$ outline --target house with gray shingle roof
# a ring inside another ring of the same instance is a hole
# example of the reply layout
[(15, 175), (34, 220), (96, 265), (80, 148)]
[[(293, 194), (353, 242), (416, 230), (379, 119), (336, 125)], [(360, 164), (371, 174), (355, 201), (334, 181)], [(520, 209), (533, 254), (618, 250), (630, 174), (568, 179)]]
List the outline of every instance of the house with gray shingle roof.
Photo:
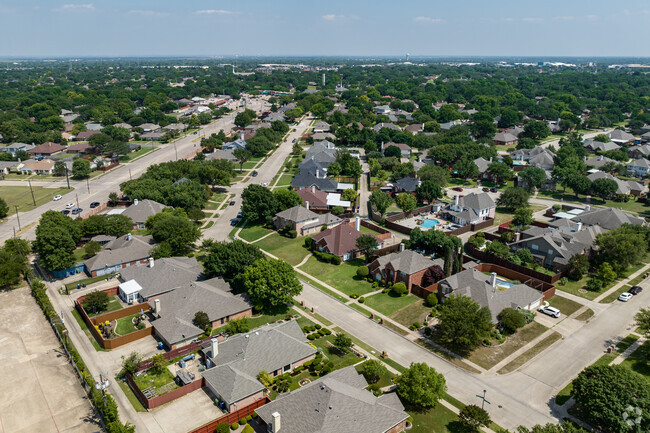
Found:
[(610, 137), (611, 141), (617, 144), (622, 145), (628, 144), (634, 142), (635, 138), (632, 134), (626, 132), (626, 131), (616, 129), (612, 131), (607, 135)]
[(493, 323), (497, 323), (499, 314), (506, 308), (535, 310), (541, 304), (543, 297), (542, 293), (524, 284), (514, 284), (508, 287), (511, 283), (504, 285), (505, 281), (497, 278), (497, 274), (486, 275), (475, 267), (453, 275), (439, 282), (438, 293), (445, 298), (452, 296), (467, 296), (471, 298), (481, 306), (489, 309)]
[(36, 146), (32, 144), (20, 143), (13, 143), (1, 148), (0, 147), (0, 151), (2, 151), (10, 153), (14, 156), (16, 152), (20, 150), (27, 152), (34, 148)]
[(403, 282), (409, 291), (413, 285), (422, 286), (422, 282), (425, 272), (433, 266), (439, 266), (444, 269), (444, 260), (440, 259), (433, 260), (421, 254), (411, 250), (404, 250), (397, 253), (391, 253), (387, 255), (379, 257), (368, 265), (370, 273), (376, 281), (380, 281)]
[(393, 123), (386, 123), (380, 122), (373, 126), (373, 130), (376, 132), (379, 132), (384, 128), (395, 130), (400, 130), (401, 132), (401, 128)]
[(260, 371), (265, 371), (272, 377), (291, 372), (297, 367), (315, 358), (317, 351), (307, 343), (305, 336), (296, 321), (292, 321), (270, 324), (245, 334), (238, 334), (218, 343), (214, 340), (210, 348), (203, 350), (209, 365), (213, 366), (202, 373), (206, 386), (219, 400), (224, 402), (228, 411), (232, 411), (250, 404), (264, 397), (265, 386), (257, 378)]
[(141, 200), (135, 199), (133, 204), (124, 210), (121, 214), (132, 219), (135, 230), (144, 228), (145, 223), (148, 217), (153, 215), (162, 211), (166, 206), (155, 201), (147, 199)]
[(412, 177), (405, 177), (396, 181), (393, 185), (393, 193), (398, 194), (404, 192), (410, 193), (414, 193), (416, 189), (420, 184), (420, 180)]
[(583, 146), (588, 149), (595, 152), (600, 151), (606, 151), (617, 150), (621, 147), (616, 143), (612, 141), (605, 143), (591, 139), (584, 140)]
[(291, 187), (296, 190), (302, 190), (302, 189), (314, 187), (322, 191), (329, 192), (336, 192), (339, 184), (331, 178), (326, 177), (324, 173), (302, 173), (302, 172), (292, 178)]
[(496, 133), (493, 137), (493, 141), (498, 145), (517, 145), (518, 143), (518, 137), (508, 132), (498, 132), (500, 133)]
[(140, 264), (149, 264), (150, 252), (154, 245), (152, 236), (143, 236), (131, 235), (130, 233), (126, 235), (109, 242), (105, 245), (105, 249), (93, 257), (84, 262), (85, 271), (93, 277), (120, 272), (122, 269)]
[(288, 433), (318, 433), (352, 431), (370, 433), (400, 432), (405, 429), (409, 414), (404, 411), (404, 407), (395, 393), (384, 394), (377, 397), (365, 389), (369, 385), (364, 377), (355, 370), (353, 365), (331, 373), (271, 402), (255, 410), (269, 432)]
[(640, 177), (645, 177), (650, 171), (650, 161), (644, 158), (640, 158), (631, 162), (627, 165), (627, 169), (629, 173), (635, 176)]
[(133, 266), (125, 268), (121, 270), (119, 279), (123, 282), (134, 280), (139, 284), (140, 288), (137, 294), (140, 301), (146, 301), (149, 299), (171, 291), (185, 285), (197, 280), (201, 277), (203, 271), (202, 267), (194, 257), (170, 257), (154, 260), (152, 258), (147, 266)]
[(614, 160), (603, 155), (597, 155), (590, 158), (589, 158), (584, 161), (586, 165), (600, 169), (601, 168), (606, 164), (610, 163), (611, 162), (616, 164), (620, 164), (620, 162)]
[(329, 213), (323, 214), (318, 214), (300, 205), (298, 205), (280, 212), (276, 214), (274, 222), (277, 230), (288, 228), (297, 232), (298, 236), (302, 236), (319, 232), (324, 225), (327, 228), (331, 228), (341, 223), (341, 219)]
[(456, 194), (454, 203), (448, 205), (443, 209), (443, 213), (452, 221), (460, 225), (474, 224), (485, 220), (489, 218), (494, 218), (496, 205), (490, 196), (486, 193), (472, 193), (461, 197)]

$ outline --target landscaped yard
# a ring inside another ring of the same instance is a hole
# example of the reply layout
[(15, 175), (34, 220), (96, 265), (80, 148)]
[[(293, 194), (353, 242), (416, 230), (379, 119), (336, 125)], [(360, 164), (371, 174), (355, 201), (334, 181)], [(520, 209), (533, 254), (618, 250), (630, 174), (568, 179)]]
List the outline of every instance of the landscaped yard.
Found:
[[(419, 298), (413, 295), (409, 294), (405, 296), (396, 296), (391, 292), (385, 294), (381, 292), (376, 293), (371, 296), (366, 297), (365, 304), (369, 307), (385, 315), (389, 316), (397, 312), (403, 308), (413, 303), (417, 302)], [(411, 326), (409, 324), (405, 326)]]
[(109, 312), (116, 311), (122, 308), (122, 304), (120, 302), (116, 297), (117, 296), (110, 296), (109, 299), (109, 303), (106, 310), (99, 313), (98, 314), (88, 313), (88, 316), (91, 317), (95, 316), (99, 314), (103, 314)]
[(213, 195), (204, 208), (206, 210), (217, 210), (218, 208), (227, 196), (226, 194), (222, 193), (218, 194)]
[(481, 345), (470, 354), (466, 359), (486, 369), (489, 369), (501, 361), (545, 332), (548, 328), (536, 322), (531, 323), (520, 329), (513, 335), (508, 336), (507, 341), (501, 345), (488, 347)]
[(145, 155), (151, 152), (158, 150), (158, 147), (150, 146), (143, 146), (138, 150), (136, 151), (120, 157), (119, 160), (121, 162), (128, 162)]
[(556, 284), (556, 288), (562, 291), (590, 300), (594, 299), (607, 290), (615, 283), (611, 283), (602, 289), (598, 291), (589, 291), (584, 288), (588, 280), (587, 275), (578, 281), (573, 281), (569, 280), (565, 285)]
[[(394, 376), (391, 372), (387, 370), (380, 378), (376, 383), (380, 388), (387, 387), (385, 386), (389, 386), (393, 383), (392, 380), (393, 376)], [(362, 371), (363, 364), (360, 364), (355, 367), (358, 373), (361, 373)], [(376, 361), (378, 362), (383, 365), (383, 361)]]
[[(36, 206), (33, 205), (32, 195), (28, 186), (8, 186), (2, 185), (2, 197), (8, 205), (10, 214), (15, 212), (15, 207), (17, 204), (19, 212), (31, 210), (52, 200), (55, 195), (64, 195), (74, 190), (65, 188), (47, 188), (40, 186), (32, 186)], [(68, 197), (60, 202), (62, 210), (66, 202), (73, 200)], [(38, 181), (38, 178), (33, 179)]]
[(262, 237), (263, 236), (273, 232), (273, 230), (264, 227), (260, 225), (251, 225), (247, 224), (240, 232), (238, 236), (243, 239), (249, 242), (252, 242)]
[(376, 231), (362, 225), (361, 224), (359, 232), (366, 234), (371, 234), (376, 236), (380, 235), (380, 233)]
[(650, 359), (650, 341), (646, 341), (646, 342), (635, 350), (627, 359), (620, 364), (638, 373), (650, 378), (650, 365), (647, 360)]
[(103, 349), (91, 333), (83, 319), (80, 314), (76, 309), (72, 309), (72, 314), (79, 326), (89, 339), (96, 351), (104, 351), (107, 349)]
[(431, 311), (431, 307), (428, 306), (425, 301), (418, 298), (416, 301), (401, 309), (391, 315), (390, 318), (407, 327), (416, 322), (423, 323)]
[(582, 307), (582, 304), (556, 294), (547, 301), (553, 307), (558, 308), (561, 312), (567, 316), (569, 316), (575, 312)]
[(344, 353), (333, 345), (335, 335), (333, 334), (328, 336), (319, 338), (310, 342), (316, 346), (316, 347), (322, 349), (324, 354), (334, 365), (334, 370), (353, 365), (362, 360), (362, 358), (357, 357), (354, 353), (348, 350), (348, 351)]
[(439, 402), (434, 408), (426, 410), (420, 410), (416, 411), (410, 410), (406, 410), (413, 419), (413, 426), (409, 433), (459, 433), (463, 431), (463, 428), (459, 421), (458, 416), (452, 411)]
[[(356, 259), (341, 263), (340, 265), (335, 265), (321, 262), (312, 256), (299, 268), (303, 271), (311, 275), (315, 278), (326, 283), (331, 286), (348, 295), (355, 294), (362, 296), (373, 291), (372, 286), (368, 281), (356, 279), (356, 271), (358, 267), (364, 265), (363, 259)], [(272, 236), (263, 240), (263, 242), (273, 237)]]
[(175, 382), (173, 374), (166, 368), (162, 368), (160, 373), (155, 374), (151, 369), (146, 371), (143, 375), (140, 376), (134, 375), (135, 382), (139, 389), (143, 391), (149, 388), (153, 388), (157, 391), (164, 387), (164, 391), (163, 393), (168, 392), (178, 387)]
[(132, 323), (132, 319), (139, 316), (141, 314), (137, 313), (137, 314), (132, 315), (118, 319), (116, 328), (115, 332), (119, 335), (125, 335), (138, 330)]
[(304, 245), (304, 238), (300, 237), (292, 239), (282, 236), (277, 233), (275, 233), (255, 243), (256, 246), (285, 261), (294, 266), (300, 263), (310, 252)]

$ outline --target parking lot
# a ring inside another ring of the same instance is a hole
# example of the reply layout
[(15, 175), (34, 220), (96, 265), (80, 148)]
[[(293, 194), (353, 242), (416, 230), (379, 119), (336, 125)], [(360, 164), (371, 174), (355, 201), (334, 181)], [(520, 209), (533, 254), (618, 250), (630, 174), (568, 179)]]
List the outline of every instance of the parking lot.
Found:
[(95, 413), (85, 395), (81, 385), (44, 316), (32, 297), (28, 288), (21, 288), (13, 291), (0, 293), (0, 361), (4, 367), (0, 372), (0, 387), (3, 391), (0, 395), (0, 431), (9, 433), (56, 432), (101, 432)]

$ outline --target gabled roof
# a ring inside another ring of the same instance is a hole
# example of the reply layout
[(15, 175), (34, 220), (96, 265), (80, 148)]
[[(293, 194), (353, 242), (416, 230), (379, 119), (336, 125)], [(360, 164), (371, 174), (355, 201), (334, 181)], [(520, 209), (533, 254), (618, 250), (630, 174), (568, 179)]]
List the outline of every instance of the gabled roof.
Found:
[(507, 132), (499, 132), (501, 133), (496, 133), (493, 137), (493, 141), (508, 143), (517, 141), (518, 139), (517, 137)]
[(554, 160), (553, 155), (549, 152), (541, 152), (528, 160), (530, 165), (534, 167), (554, 167)]
[(86, 131), (82, 131), (78, 133), (75, 137), (76, 140), (86, 140), (90, 138), (92, 136), (100, 133), (100, 131), (94, 130), (88, 130)]
[(328, 193), (324, 191), (321, 191), (315, 188), (313, 190), (309, 188), (305, 188), (297, 191), (297, 192), (303, 200), (303, 204), (307, 207), (306, 203), (309, 202), (309, 207), (323, 208), (327, 208), (327, 199)]
[(362, 431), (366, 433), (384, 433), (403, 422), (409, 417), (395, 392), (376, 397), (364, 388), (368, 385), (365, 379), (355, 369), (353, 365), (331, 373), (288, 394), (281, 396), (270, 403), (255, 410), (261, 419), (268, 424), (272, 422), (274, 413), (281, 414), (281, 433), (318, 433), (352, 431)]
[(291, 186), (294, 188), (308, 188), (314, 186), (319, 189), (323, 191), (337, 191), (337, 183), (333, 179), (325, 177), (317, 177), (313, 174), (309, 173), (300, 173), (292, 178)]
[(607, 151), (620, 149), (620, 146), (613, 142), (612, 141), (605, 143), (599, 141), (595, 141), (590, 139), (584, 141), (584, 147), (589, 147), (595, 151)]
[(386, 123), (380, 122), (382, 123), (377, 123), (373, 128), (374, 131), (379, 132), (381, 129), (386, 128), (394, 130), (400, 130), (402, 129), (398, 126), (392, 123)]
[[(357, 230), (349, 224), (341, 224), (332, 228), (331, 228), (312, 236), (312, 240), (316, 243), (324, 243), (328, 251), (332, 254), (339, 256), (343, 256), (348, 253), (357, 251), (356, 242), (357, 238), (365, 234)], [(378, 239), (378, 243), (383, 242)]]
[(585, 160), (585, 164), (588, 166), (592, 166), (597, 168), (601, 168), (604, 165), (610, 162), (618, 163), (620, 163), (612, 159), (602, 155), (597, 155), (592, 157)]
[(63, 151), (67, 148), (60, 144), (52, 142), (46, 142), (36, 146), (28, 151), (31, 155), (44, 154), (54, 154)]
[(126, 216), (132, 219), (133, 223), (142, 223), (146, 222), (147, 218), (153, 215), (162, 211), (166, 206), (160, 203), (147, 199), (142, 200), (138, 200), (137, 204), (135, 203), (125, 209), (122, 215)]
[(282, 211), (277, 213), (275, 216), (289, 221), (296, 222), (301, 222), (308, 221), (313, 219), (317, 219), (319, 215), (304, 207), (300, 205), (298, 205)]
[(496, 207), (495, 203), (490, 196), (486, 193), (482, 192), (483, 193), (472, 193), (464, 196), (459, 199), (459, 204), (463, 207), (476, 210), (487, 209), (491, 208)]
[(405, 177), (400, 179), (395, 182), (395, 189), (402, 190), (410, 192), (414, 192), (419, 185), (420, 180), (412, 177)]
[(132, 266), (122, 269), (120, 273), (120, 280), (125, 281), (134, 280), (138, 282), (142, 288), (139, 294), (145, 299), (180, 287), (197, 280), (201, 275), (203, 270), (202, 267), (194, 257), (170, 257), (154, 260), (154, 267), (146, 266)]
[(490, 163), (491, 162), (487, 160), (482, 157), (478, 157), (480, 158), (476, 158), (473, 162), (476, 164), (477, 168), (478, 166), (479, 174), (482, 174), (486, 172)]
[(641, 218), (635, 217), (628, 214), (619, 209), (607, 207), (608, 208), (593, 208), (580, 214), (571, 220), (575, 222), (581, 222), (586, 225), (598, 225), (607, 230), (612, 230), (626, 223), (640, 225), (645, 224), (645, 220)]
[(40, 161), (38, 161), (31, 159), (24, 162), (22, 169), (28, 169), (34, 171), (48, 171), (53, 169), (55, 162), (51, 159), (43, 159)]
[(322, 163), (314, 159), (306, 159), (305, 162), (301, 163), (298, 168), (300, 173), (310, 173), (315, 175), (317, 173), (324, 175), (327, 171), (328, 164)]
[(95, 150), (94, 146), (93, 146), (89, 143), (83, 142), (85, 143), (76, 143), (67, 147), (68, 151), (74, 151), (82, 153), (90, 152)]
[(631, 141), (635, 139), (635, 137), (631, 134), (624, 131), (622, 130), (616, 129), (611, 132), (608, 135), (612, 141), (625, 142)]
[(650, 161), (644, 158), (640, 158), (634, 161), (633, 161), (628, 164), (628, 167), (633, 167), (650, 168)]
[(119, 238), (106, 244), (105, 249), (93, 257), (84, 262), (85, 267), (90, 271), (101, 269), (107, 266), (111, 266), (143, 259), (151, 257), (149, 252), (153, 246), (153, 240), (151, 236), (142, 236), (132, 235), (129, 241), (129, 234)]
[(405, 250), (398, 253), (392, 253), (378, 258), (369, 266), (372, 266), (376, 263), (379, 267), (383, 269), (390, 263), (394, 270), (402, 272), (410, 275), (428, 268), (435, 265), (440, 265), (442, 261), (438, 259), (434, 261), (423, 255), (412, 250)]

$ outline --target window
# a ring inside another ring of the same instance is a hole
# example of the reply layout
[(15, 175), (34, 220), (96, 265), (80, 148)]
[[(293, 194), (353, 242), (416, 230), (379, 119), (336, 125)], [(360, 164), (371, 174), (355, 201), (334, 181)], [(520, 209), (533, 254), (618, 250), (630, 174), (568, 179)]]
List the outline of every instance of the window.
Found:
[(531, 247), (533, 250), (537, 250), (539, 249), (538, 245), (534, 244), (532, 244)]
[(291, 366), (290, 364), (283, 367), (283, 372), (287, 372), (291, 370)]
[(548, 255), (553, 255), (553, 250), (551, 249), (548, 250)]

